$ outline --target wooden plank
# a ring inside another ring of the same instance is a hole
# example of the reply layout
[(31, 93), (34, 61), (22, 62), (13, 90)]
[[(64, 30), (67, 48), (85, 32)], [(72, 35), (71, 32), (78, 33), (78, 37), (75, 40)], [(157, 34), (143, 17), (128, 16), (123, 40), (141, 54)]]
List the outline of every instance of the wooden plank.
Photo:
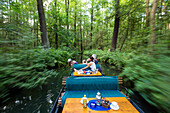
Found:
[(63, 77), (62, 80), (65, 80), (69, 77)]
[[(62, 82), (62, 85), (66, 85), (66, 82)], [(120, 85), (124, 83), (123, 82), (119, 82)]]
[[(83, 106), (80, 102), (81, 98), (67, 98), (67, 99), (64, 106), (63, 111), (62, 113), (139, 113), (133, 105), (124, 97), (104, 97), (107, 99), (111, 102), (115, 101), (116, 102), (117, 102), (119, 106), (119, 110), (111, 110), (113, 109), (106, 111), (97, 111), (91, 110), (91, 109), (87, 107), (88, 108), (83, 108)], [(88, 100), (91, 100), (96, 98), (88, 98)]]
[(122, 77), (118, 77), (118, 79), (124, 79)]
[(118, 79), (124, 79), (121, 77), (117, 76)]
[(119, 82), (119, 84), (123, 84), (123, 82)]
[(66, 79), (69, 77), (63, 77), (62, 80), (62, 85), (66, 85)]
[(62, 83), (62, 85), (66, 85), (66, 83)]

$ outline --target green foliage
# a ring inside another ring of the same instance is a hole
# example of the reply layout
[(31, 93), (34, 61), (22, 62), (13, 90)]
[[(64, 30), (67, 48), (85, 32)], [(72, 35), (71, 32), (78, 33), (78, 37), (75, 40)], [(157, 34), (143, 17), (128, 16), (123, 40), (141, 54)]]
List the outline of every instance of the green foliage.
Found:
[(36, 87), (45, 83), (46, 79), (52, 76), (57, 76), (57, 72), (54, 70), (58, 67), (65, 66), (67, 63), (67, 59), (71, 57), (74, 53), (71, 53), (67, 51), (59, 49), (58, 50), (52, 49), (45, 49), (47, 50), (41, 49), (29, 49), (31, 50), (20, 51), (16, 53), (11, 54), (7, 53), (3, 54), (3, 56), (0, 56), (0, 76), (1, 80), (0, 89), (0, 97), (4, 99), (8, 95), (10, 90), (14, 88), (21, 89), (19, 88), (24, 88), (28, 89)]
[[(48, 4), (52, 6), (52, 10), (45, 11), (47, 15), (45, 17), (51, 16), (47, 20), (47, 29), (50, 43), (51, 47), (56, 47), (55, 39), (54, 37), (57, 32), (59, 37), (58, 40), (58, 49), (56, 50), (52, 48), (50, 49), (42, 49), (40, 45), (42, 44), (39, 29), (39, 20), (37, 10), (37, 5), (34, 0), (14, 1), (10, 1), (4, 0), (0, 2), (0, 9), (2, 9), (2, 15), (0, 15), (0, 36), (1, 34), (0, 43), (0, 55), (1, 53), (0, 60), (0, 98), (4, 101), (8, 100), (9, 94), (13, 94), (13, 90), (23, 89), (24, 88), (29, 89), (34, 88), (41, 85), (46, 83), (46, 81), (49, 77), (58, 75), (55, 69), (62, 67), (67, 65), (67, 59), (77, 55), (76, 49), (74, 47), (75, 38), (73, 38), (73, 34), (70, 33), (69, 37), (66, 39), (66, 29), (60, 26), (57, 31), (56, 25), (58, 18), (63, 25), (64, 24), (61, 20), (66, 17), (62, 14), (56, 17), (58, 14), (53, 4), (55, 3)], [(64, 46), (68, 43), (70, 48)], [(58, 3), (57, 6), (61, 6)]]
[(119, 70), (121, 67), (121, 69), (126, 65), (128, 60), (136, 56), (135, 55), (134, 53), (125, 53), (117, 51), (113, 52), (107, 51), (97, 50), (93, 50), (91, 51), (85, 51), (84, 54), (91, 53), (90, 55), (95, 54), (97, 55), (97, 58), (104, 62), (108, 62), (113, 65), (117, 66)]
[[(49, 37), (50, 47), (57, 48), (57, 50), (51, 49), (44, 50), (42, 49), (34, 49), (40, 47), (42, 42), (41, 37), (39, 21), (37, 10), (37, 5), (34, 0), (20, 0), (16, 1), (8, 0), (0, 0), (0, 7), (1, 11), (0, 20), (0, 54), (3, 56), (0, 56), (0, 94), (1, 98), (5, 98), (9, 93), (10, 90), (16, 88), (25, 88), (29, 89), (45, 83), (46, 79), (49, 77), (58, 74), (53, 70), (57, 67), (65, 66), (68, 58), (72, 58), (77, 56), (77, 52), (72, 52), (79, 50), (81, 45), (85, 51), (83, 54), (90, 55), (95, 53), (101, 61), (108, 62), (118, 69), (122, 71), (121, 76), (123, 76), (125, 81), (129, 81), (133, 82), (135, 86), (135, 90), (139, 91), (141, 94), (148, 102), (164, 111), (168, 111), (169, 99), (167, 96), (170, 92), (168, 86), (169, 78), (168, 76), (169, 72), (168, 68), (169, 57), (167, 57), (169, 54), (169, 18), (168, 6), (169, 4), (167, 0), (161, 1), (158, 4), (155, 17), (156, 37), (156, 44), (150, 44), (152, 36), (151, 37), (150, 25), (146, 26), (146, 7), (145, 0), (124, 0), (120, 1), (119, 12), (120, 21), (119, 26), (119, 30), (117, 42), (117, 50), (113, 52), (108, 51), (111, 46), (111, 42), (113, 34), (115, 10), (115, 1), (99, 0), (93, 2), (90, 0), (85, 1), (77, 0), (73, 0), (69, 2), (68, 17), (67, 19), (65, 2), (61, 0), (44, 1), (44, 8), (46, 20), (48, 39)], [(91, 18), (92, 4), (93, 6), (93, 23), (91, 23)], [(103, 49), (101, 50), (89, 50), (92, 42), (93, 49)], [(151, 9), (153, 3), (149, 4), (149, 9)], [(148, 52), (152, 47), (153, 51), (152, 52)], [(69, 29), (67, 30), (67, 24), (69, 24)], [(90, 39), (92, 34), (92, 40)]]
[(85, 51), (84, 54), (90, 53), (92, 54), (96, 54), (98, 59), (102, 60), (100, 61), (106, 61), (109, 57), (108, 63), (115, 65), (117, 68), (123, 72), (119, 75), (123, 77), (125, 82), (130, 82), (130, 81), (134, 83), (134, 90), (138, 91), (145, 100), (156, 107), (162, 111), (160, 112), (165, 112), (169, 110), (169, 103), (170, 97), (169, 99), (170, 89), (169, 87), (170, 83), (170, 79), (169, 72), (170, 74), (169, 66), (170, 68), (169, 60), (170, 62), (170, 57), (165, 55), (156, 55), (153, 57), (152, 55), (142, 54), (129, 53), (121, 52), (117, 51), (113, 52), (98, 50), (94, 50), (90, 51)]
[(168, 62), (170, 61), (170, 58), (166, 56), (163, 56), (163, 55), (156, 58), (151, 57), (153, 56), (147, 55), (140, 55), (142, 56), (137, 56), (134, 58), (127, 61), (127, 64), (120, 76), (124, 77), (126, 82), (131, 81), (133, 81), (135, 85), (135, 87), (134, 89), (138, 91), (142, 95), (144, 99), (161, 110), (162, 108), (162, 113), (164, 110), (164, 112), (169, 110), (169, 103), (170, 97), (169, 99), (170, 90), (169, 86), (170, 84), (169, 82), (170, 78), (169, 73), (170, 73), (169, 69), (170, 65)]

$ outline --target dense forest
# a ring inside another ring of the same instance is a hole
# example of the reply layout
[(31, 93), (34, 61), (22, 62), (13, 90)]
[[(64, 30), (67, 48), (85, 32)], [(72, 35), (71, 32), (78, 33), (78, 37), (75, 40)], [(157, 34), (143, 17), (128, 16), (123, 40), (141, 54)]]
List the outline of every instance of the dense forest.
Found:
[(0, 79), (0, 97), (1, 103), (5, 103), (10, 99), (11, 95), (14, 90), (25, 89), (29, 90), (32, 88), (45, 84), (48, 77), (57, 75), (56, 69), (67, 65), (67, 58), (74, 58), (80, 54), (84, 54), (89, 55), (96, 54), (100, 61), (111, 64), (113, 67), (121, 72), (119, 76), (123, 76), (125, 83), (131, 83), (131, 88), (139, 93), (146, 101), (159, 110), (159, 112), (169, 112), (170, 100), (169, 96), (170, 92), (169, 82), (170, 78), (169, 74), (170, 60), (170, 50), (169, 39), (170, 35), (169, 4), (168, 0), (36, 0), (1, 0), (0, 3)]

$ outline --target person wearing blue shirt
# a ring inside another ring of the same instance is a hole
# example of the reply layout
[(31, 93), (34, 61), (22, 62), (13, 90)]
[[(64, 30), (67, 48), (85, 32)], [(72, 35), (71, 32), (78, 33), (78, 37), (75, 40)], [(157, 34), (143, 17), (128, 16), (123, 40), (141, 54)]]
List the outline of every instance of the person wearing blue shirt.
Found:
[(98, 60), (96, 54), (93, 54), (92, 57), (94, 58), (93, 62), (94, 60), (95, 64), (98, 64)]
[[(94, 54), (91, 56), (95, 59), (92, 61), (96, 64), (98, 64), (98, 60), (96, 54)], [(103, 73), (101, 68), (97, 69), (99, 70), (102, 75)]]

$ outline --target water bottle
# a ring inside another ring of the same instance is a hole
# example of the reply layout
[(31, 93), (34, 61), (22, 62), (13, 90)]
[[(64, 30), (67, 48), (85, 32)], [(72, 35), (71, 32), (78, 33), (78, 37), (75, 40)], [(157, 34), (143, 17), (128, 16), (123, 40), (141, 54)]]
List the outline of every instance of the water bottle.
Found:
[(83, 98), (82, 97), (83, 101), (83, 108), (87, 108), (87, 98), (85, 94)]
[(98, 75), (98, 68), (96, 72)]

